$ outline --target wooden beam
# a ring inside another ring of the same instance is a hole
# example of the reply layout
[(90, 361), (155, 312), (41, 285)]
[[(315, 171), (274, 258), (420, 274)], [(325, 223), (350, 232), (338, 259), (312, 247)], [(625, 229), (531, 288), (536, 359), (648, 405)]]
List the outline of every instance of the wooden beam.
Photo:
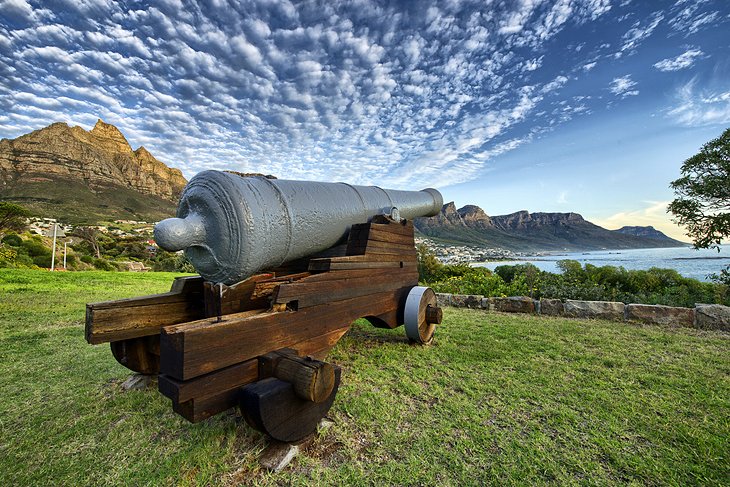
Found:
[(288, 348), (311, 337), (321, 336), (350, 325), (356, 318), (384, 313), (398, 305), (395, 291), (367, 295), (296, 311), (276, 312), (266, 312), (255, 316), (234, 314), (228, 315), (222, 323), (209, 319), (163, 328), (161, 339), (161, 373), (179, 380), (187, 380), (238, 363), (252, 359), (273, 350)]
[(87, 342), (94, 344), (123, 340), (158, 334), (163, 326), (196, 320), (204, 317), (203, 290), (203, 279), (198, 276), (176, 278), (169, 293), (97, 303), (87, 304), (85, 335)]

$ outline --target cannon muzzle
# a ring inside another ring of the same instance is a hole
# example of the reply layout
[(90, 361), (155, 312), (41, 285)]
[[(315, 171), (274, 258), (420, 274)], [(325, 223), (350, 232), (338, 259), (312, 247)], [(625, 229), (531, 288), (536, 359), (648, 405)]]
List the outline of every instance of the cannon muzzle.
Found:
[(327, 183), (306, 181), (274, 180), (261, 177), (243, 177), (230, 173), (215, 171), (205, 171), (196, 175), (183, 190), (177, 211), (177, 217), (164, 220), (156, 225), (154, 232), (156, 242), (162, 248), (169, 251), (183, 250), (198, 272), (208, 281), (234, 284), (264, 269), (274, 267), (327, 249), (344, 241), (353, 224), (368, 222), (374, 215), (392, 212), (395, 207), (403, 219), (437, 215), (443, 204), (443, 198), (437, 190), (431, 188), (420, 191), (388, 190), (373, 186), (356, 186), (343, 183)]

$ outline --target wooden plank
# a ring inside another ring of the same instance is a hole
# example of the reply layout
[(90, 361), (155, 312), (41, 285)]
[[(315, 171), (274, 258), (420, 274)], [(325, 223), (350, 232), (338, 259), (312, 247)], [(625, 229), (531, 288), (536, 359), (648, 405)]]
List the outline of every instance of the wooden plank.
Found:
[(318, 282), (304, 282), (281, 285), (274, 299), (275, 303), (287, 303), (296, 300), (300, 309), (346, 299), (398, 289), (407, 286), (415, 286), (418, 282), (418, 271), (412, 268), (392, 275), (370, 276), (341, 280)]
[(225, 321), (218, 323), (208, 319), (186, 324), (163, 328), (161, 338), (161, 373), (179, 380), (187, 380), (238, 363), (243, 362), (277, 349), (286, 348), (315, 336), (320, 336), (347, 326), (359, 317), (382, 314), (397, 305), (396, 292), (390, 291), (326, 304), (293, 312), (289, 311), (278, 313), (266, 312), (256, 316), (240, 316), (236, 314), (227, 316)]
[(163, 326), (197, 320), (204, 316), (202, 278), (196, 277), (177, 280), (173, 283), (173, 291), (166, 293), (135, 298), (88, 304), (86, 308), (86, 323), (85, 332), (86, 340), (92, 344), (124, 340), (157, 334)]
[(237, 387), (217, 395), (199, 398), (195, 398), (183, 403), (172, 402), (174, 411), (192, 423), (196, 423), (227, 410), (237, 405), (240, 394), (240, 388)]
[(205, 316), (211, 317), (219, 314), (224, 315), (260, 308), (267, 308), (269, 304), (268, 296), (258, 297), (253, 296), (256, 284), (261, 281), (271, 279), (274, 275), (270, 273), (263, 273), (252, 276), (245, 280), (230, 286), (222, 285), (223, 295), (221, 299), (221, 289), (219, 284), (209, 282), (205, 282), (203, 286), (205, 294)]
[(320, 282), (355, 278), (366, 277), (378, 278), (379, 277), (400, 275), (398, 273), (406, 267), (401, 267), (396, 263), (388, 263), (392, 265), (388, 268), (361, 268), (337, 270), (315, 274), (313, 274), (305, 280), (299, 282), (304, 283)]
[(176, 402), (186, 402), (197, 397), (201, 398), (223, 394), (229, 390), (249, 383), (258, 380), (259, 376), (258, 369), (258, 362), (255, 358), (187, 381), (179, 381), (165, 375), (160, 375), (158, 379), (158, 388), (162, 394)]
[(259, 299), (264, 298), (268, 299), (279, 285), (283, 283), (288, 283), (300, 280), (311, 275), (311, 272), (299, 272), (301, 273), (290, 274), (257, 282), (250, 299)]
[(412, 221), (408, 220), (405, 224), (397, 222), (392, 221), (392, 220), (386, 223), (377, 221), (377, 219), (373, 219), (370, 223), (372, 229), (381, 229), (393, 233), (398, 233), (404, 235), (412, 235), (414, 231), (414, 227)]
[(412, 267), (417, 267), (417, 262), (406, 261), (381, 262), (368, 261), (364, 262), (331, 262), (327, 261), (321, 262), (314, 262), (310, 263), (310, 271), (315, 272), (337, 271), (340, 272), (347, 270), (370, 269), (394, 269)]

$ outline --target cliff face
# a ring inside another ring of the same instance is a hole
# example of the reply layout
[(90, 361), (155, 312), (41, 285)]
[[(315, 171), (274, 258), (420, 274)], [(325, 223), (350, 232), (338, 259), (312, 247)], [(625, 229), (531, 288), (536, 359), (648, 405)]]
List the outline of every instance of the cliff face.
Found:
[(122, 133), (114, 126), (99, 120), (90, 132), (77, 126), (71, 127), (64, 123), (57, 123), (14, 139), (4, 139), (0, 141), (0, 189), (7, 190), (29, 183), (63, 180), (81, 181), (92, 191), (96, 192), (111, 186), (117, 186), (175, 202), (187, 181), (178, 169), (170, 168), (158, 160), (142, 146), (134, 152)]
[(584, 250), (642, 248), (681, 245), (681, 243), (671, 239), (653, 229), (661, 238), (651, 231), (641, 231), (636, 227), (611, 231), (587, 221), (578, 213), (549, 213), (521, 211), (512, 214), (490, 217), (478, 206), (468, 205), (459, 209), (451, 202), (443, 206), (442, 211), (434, 217), (415, 219), (414, 224), (420, 233), (438, 239), (472, 245), (491, 247), (500, 247), (518, 251), (553, 250)]

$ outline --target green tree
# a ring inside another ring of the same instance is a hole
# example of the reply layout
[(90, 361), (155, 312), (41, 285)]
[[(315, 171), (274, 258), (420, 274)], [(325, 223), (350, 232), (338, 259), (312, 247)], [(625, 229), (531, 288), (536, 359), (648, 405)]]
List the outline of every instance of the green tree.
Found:
[(95, 257), (99, 260), (101, 258), (100, 245), (99, 238), (100, 240), (101, 232), (97, 229), (93, 227), (78, 226), (80, 227), (75, 227), (71, 235), (80, 238), (89, 244), (91, 247)]
[(704, 144), (699, 153), (686, 160), (681, 167), (682, 177), (672, 182), (671, 186), (675, 192), (676, 197), (669, 205), (668, 209), (674, 216), (677, 223), (686, 227), (688, 236), (692, 238), (695, 248), (718, 248), (724, 238), (730, 237), (730, 128), (724, 131), (721, 136)]
[(0, 239), (8, 231), (20, 231), (24, 229), (26, 224), (26, 218), (31, 214), (23, 207), (14, 203), (4, 202), (0, 202)]
[(417, 250), (419, 280), (422, 282), (431, 282), (438, 279), (444, 266), (440, 262), (432, 251), (424, 244), (420, 244), (416, 246)]

